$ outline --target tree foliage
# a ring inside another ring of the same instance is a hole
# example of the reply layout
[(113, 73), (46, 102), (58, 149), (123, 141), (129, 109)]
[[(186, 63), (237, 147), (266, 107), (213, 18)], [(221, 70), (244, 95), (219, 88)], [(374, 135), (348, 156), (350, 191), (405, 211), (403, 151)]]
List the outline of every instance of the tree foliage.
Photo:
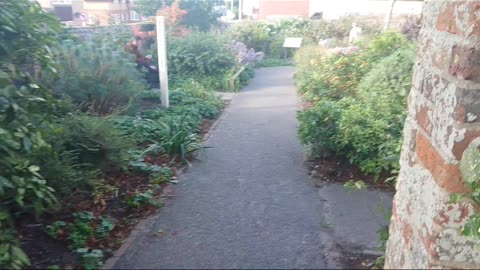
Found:
[(176, 1), (179, 5), (180, 9), (186, 11), (181, 23), (180, 24), (184, 26), (202, 31), (208, 31), (212, 25), (216, 24), (217, 19), (220, 15), (215, 9), (216, 6), (223, 4), (223, 1), (219, 0), (137, 0), (135, 3), (135, 10), (146, 17), (157, 15), (157, 11), (168, 6), (172, 6)]
[(190, 28), (195, 28), (201, 31), (206, 31), (210, 30), (211, 26), (216, 24), (217, 19), (220, 15), (215, 9), (216, 6), (224, 2), (220, 0), (180, 0), (180, 8), (186, 11), (187, 13), (183, 19), (183, 25)]
[(13, 234), (13, 222), (12, 217), (27, 211), (34, 211), (37, 215), (55, 203), (54, 192), (46, 183), (41, 174), (41, 168), (32, 162), (30, 154), (36, 149), (45, 145), (43, 134), (48, 123), (50, 112), (54, 105), (48, 90), (39, 85), (35, 75), (40, 68), (52, 72), (56, 71), (51, 51), (57, 40), (55, 34), (61, 30), (60, 23), (55, 18), (45, 14), (37, 4), (28, 0), (8, 1), (2, 0), (0, 12), (0, 36), (1, 40), (0, 53), (0, 234), (5, 236), (0, 239), (0, 267), (11, 268), (20, 268), (28, 263), (28, 259), (18, 247), (18, 243), (7, 236)]
[(161, 9), (164, 5), (164, 1), (160, 0), (136, 0), (135, 3), (135, 8), (134, 6), (135, 11), (142, 15), (142, 16), (147, 17), (153, 16), (156, 14), (157, 10)]

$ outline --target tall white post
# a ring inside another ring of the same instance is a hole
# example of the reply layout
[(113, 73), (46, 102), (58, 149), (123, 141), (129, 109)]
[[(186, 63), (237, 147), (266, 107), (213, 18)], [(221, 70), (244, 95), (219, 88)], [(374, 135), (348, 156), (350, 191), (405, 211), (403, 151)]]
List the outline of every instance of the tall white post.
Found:
[(240, 22), (242, 19), (242, 14), (243, 0), (239, 0), (238, 15)]
[(168, 80), (167, 57), (166, 35), (165, 18), (164, 16), (156, 16), (156, 27), (157, 41), (158, 63), (158, 67), (160, 84), (161, 104), (163, 107), (168, 108), (169, 106), (169, 99)]
[(396, 0), (390, 0), (388, 4), (388, 9), (386, 12), (386, 14), (384, 20), (384, 26), (383, 30), (386, 31), (389, 29), (392, 17), (393, 9), (394, 11), (394, 6), (396, 2)]

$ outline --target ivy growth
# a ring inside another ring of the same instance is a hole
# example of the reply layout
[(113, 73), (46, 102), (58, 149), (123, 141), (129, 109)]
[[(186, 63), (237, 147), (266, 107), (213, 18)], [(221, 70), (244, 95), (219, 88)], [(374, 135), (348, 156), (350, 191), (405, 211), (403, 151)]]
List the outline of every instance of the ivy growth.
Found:
[[(469, 189), (471, 191), (460, 194), (452, 194), (450, 200), (451, 203), (459, 202), (465, 200), (469, 200), (477, 206), (480, 206), (480, 152), (479, 148), (480, 144), (480, 140), (477, 139), (470, 144), (464, 152), (460, 164), (460, 169), (463, 180), (465, 184)], [(464, 236), (473, 237), (480, 240), (480, 213), (475, 213), (469, 217), (463, 226), (461, 231)]]

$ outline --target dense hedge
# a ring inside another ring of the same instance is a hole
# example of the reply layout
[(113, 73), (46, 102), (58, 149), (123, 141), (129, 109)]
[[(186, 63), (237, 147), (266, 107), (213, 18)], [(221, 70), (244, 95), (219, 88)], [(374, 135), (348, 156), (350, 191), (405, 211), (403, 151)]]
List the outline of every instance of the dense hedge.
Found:
[(295, 19), (267, 22), (246, 21), (238, 24), (233, 25), (229, 31), (233, 39), (244, 43), (248, 46), (256, 50), (265, 52), (267, 58), (284, 58), (285, 52), (283, 45), (284, 40), (286, 36), (293, 37), (295, 36), (303, 38), (302, 45), (307, 45), (318, 44), (320, 40), (329, 39), (331, 44), (345, 44), (352, 24), (354, 21), (362, 27), (364, 36), (369, 37), (377, 33), (381, 30), (381, 25), (361, 17), (347, 16), (334, 21), (320, 20), (301, 20)]
[(406, 109), (406, 97), (410, 88), (412, 69), (414, 58), (414, 47), (399, 34), (390, 32), (378, 36), (366, 47), (350, 53), (325, 54), (312, 61), (305, 62), (298, 58), (300, 69), (296, 76), (298, 87), (306, 100), (313, 103), (312, 107), (299, 112), (298, 117), (300, 122), (299, 135), (302, 142), (311, 146), (314, 155), (327, 155), (334, 154), (346, 157), (351, 163), (359, 166), (363, 171), (377, 176), (383, 172), (391, 172), (398, 168), (401, 135)]

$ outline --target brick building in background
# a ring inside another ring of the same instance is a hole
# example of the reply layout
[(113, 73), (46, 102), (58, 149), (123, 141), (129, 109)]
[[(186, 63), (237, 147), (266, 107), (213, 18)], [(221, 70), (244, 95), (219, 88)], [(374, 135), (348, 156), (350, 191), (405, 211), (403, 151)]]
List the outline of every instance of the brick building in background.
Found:
[(57, 15), (61, 21), (69, 25), (77, 26), (100, 25), (116, 24), (124, 22), (138, 21), (141, 17), (133, 10), (135, 0), (37, 0), (38, 3), (45, 9)]
[[(242, 10), (244, 15), (253, 19), (260, 20), (266, 20), (292, 18), (315, 18), (336, 19), (343, 16), (352, 15), (385, 16), (386, 11), (389, 9), (390, 1), (388, 0), (293, 0), (242, 0)], [(397, 0), (394, 7), (393, 16), (412, 15), (419, 15), (421, 11), (423, 0)], [(231, 2), (227, 0), (227, 5)]]
[(465, 200), (458, 203), (450, 203), (451, 194), (469, 192), (464, 184), (459, 166), (466, 148), (474, 140), (480, 137), (480, 1), (432, 1), (424, 3), (422, 28), (418, 42), (418, 49), (412, 87), (409, 97), (408, 114), (404, 130), (404, 139), (400, 163), (401, 167), (396, 187), (397, 191), (394, 199), (386, 257), (386, 268), (408, 268), (412, 269), (429, 268), (480, 268), (480, 251), (478, 238), (465, 237), (461, 233), (461, 229), (466, 220), (479, 208), (473, 203)]
[(280, 19), (285, 18), (309, 18), (309, 12), (310, 0), (259, 0), (258, 7), (258, 14), (257, 19), (260, 20)]

